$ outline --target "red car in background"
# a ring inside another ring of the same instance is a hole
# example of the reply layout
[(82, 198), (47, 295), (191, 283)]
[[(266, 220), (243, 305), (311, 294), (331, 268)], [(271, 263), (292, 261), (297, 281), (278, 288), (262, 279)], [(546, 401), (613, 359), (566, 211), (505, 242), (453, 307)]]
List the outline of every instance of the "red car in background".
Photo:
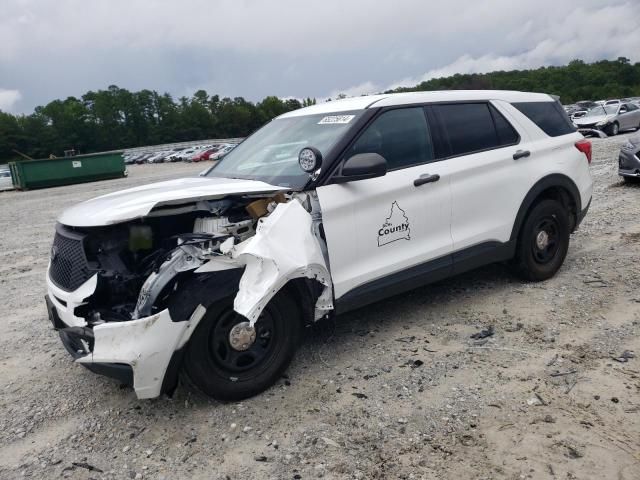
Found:
[(214, 149), (209, 149), (205, 150), (193, 157), (192, 157), (191, 161), (196, 162), (202, 161), (209, 160), (209, 157), (219, 149), (216, 148), (212, 148)]

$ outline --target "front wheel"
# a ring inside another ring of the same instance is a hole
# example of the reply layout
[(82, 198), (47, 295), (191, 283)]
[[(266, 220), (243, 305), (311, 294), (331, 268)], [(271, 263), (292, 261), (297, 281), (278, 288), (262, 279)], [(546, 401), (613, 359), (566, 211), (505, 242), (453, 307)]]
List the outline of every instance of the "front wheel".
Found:
[(523, 225), (519, 234), (514, 265), (517, 274), (526, 280), (535, 281), (540, 281), (548, 279), (554, 276), (561, 266), (566, 256), (568, 250), (570, 233), (570, 219), (566, 208), (558, 201), (549, 199), (541, 201), (535, 205), (529, 213)]
[(609, 136), (614, 136), (618, 135), (619, 131), (619, 124), (615, 122), (609, 127), (608, 126), (607, 132)]
[(205, 394), (218, 400), (231, 401), (241, 400), (258, 394), (274, 384), (291, 362), (300, 339), (302, 328), (302, 320), (295, 302), (285, 292), (281, 292), (272, 299), (252, 327), (248, 320), (233, 311), (233, 298), (227, 298), (209, 306), (205, 315), (194, 332), (185, 352), (182, 374), (187, 383), (193, 385)]

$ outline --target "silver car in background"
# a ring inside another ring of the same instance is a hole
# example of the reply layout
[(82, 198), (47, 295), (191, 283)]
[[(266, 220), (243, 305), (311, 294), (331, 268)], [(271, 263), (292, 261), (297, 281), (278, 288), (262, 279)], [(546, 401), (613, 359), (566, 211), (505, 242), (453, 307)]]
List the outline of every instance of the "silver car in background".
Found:
[(7, 168), (4, 168), (0, 169), (0, 192), (1, 190), (5, 190), (14, 189), (13, 185), (11, 173), (9, 169)]
[(619, 165), (618, 174), (628, 183), (640, 183), (640, 135), (635, 135), (629, 138), (627, 142), (621, 147), (618, 160)]
[(594, 107), (582, 117), (573, 119), (574, 123), (580, 132), (586, 135), (596, 133), (600, 131), (612, 136), (617, 135), (621, 130), (636, 129), (640, 129), (640, 107), (632, 103), (620, 103)]

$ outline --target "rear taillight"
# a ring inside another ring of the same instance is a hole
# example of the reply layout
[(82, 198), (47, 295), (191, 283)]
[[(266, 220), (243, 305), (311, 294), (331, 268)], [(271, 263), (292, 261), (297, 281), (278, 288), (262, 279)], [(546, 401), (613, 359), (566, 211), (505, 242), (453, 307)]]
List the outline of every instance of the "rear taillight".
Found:
[(589, 164), (591, 163), (592, 159), (592, 146), (591, 142), (585, 139), (584, 139), (575, 143), (575, 147), (586, 156), (587, 159)]

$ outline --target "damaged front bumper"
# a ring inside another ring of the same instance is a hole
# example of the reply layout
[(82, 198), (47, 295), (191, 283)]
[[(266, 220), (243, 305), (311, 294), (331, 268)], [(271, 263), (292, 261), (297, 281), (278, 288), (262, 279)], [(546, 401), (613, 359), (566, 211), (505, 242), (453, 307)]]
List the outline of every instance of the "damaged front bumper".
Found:
[(138, 398), (155, 398), (162, 393), (164, 380), (175, 353), (181, 350), (204, 313), (197, 310), (188, 321), (173, 322), (168, 309), (151, 316), (130, 321), (110, 322), (89, 326), (84, 319), (75, 316), (74, 309), (95, 290), (96, 280), (94, 276), (74, 292), (66, 292), (60, 289), (47, 278), (48, 292), (46, 299), (48, 314), (53, 326), (59, 332), (63, 344), (74, 360), (96, 373), (116, 378), (126, 384), (132, 385)]

